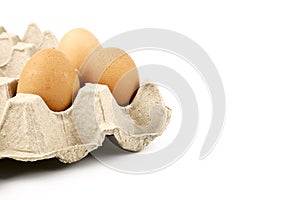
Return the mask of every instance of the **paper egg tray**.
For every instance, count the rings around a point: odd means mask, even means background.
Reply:
[[[6,31],[3,27],[0,27],[0,76],[11,77],[18,78],[24,66],[33,54],[40,50],[47,48],[53,48],[57,47],[58,43],[56,38],[51,31],[46,31],[42,33],[38,26],[35,24],[30,24],[27,29],[22,39],[18,36],[14,34],[8,33]]]
[[[15,95],[17,83],[16,79],[0,77],[0,91],[1,95],[0,104],[0,158],[10,158],[23,161],[33,161],[56,157],[61,161],[67,163],[71,163],[79,160],[86,156],[89,152],[101,146],[106,135],[113,135],[120,146],[126,150],[135,151],[139,151],[146,147],[153,139],[162,134],[169,122],[171,114],[171,110],[165,106],[157,88],[154,84],[148,83],[143,84],[139,89],[134,99],[130,105],[125,107],[120,107],[115,101],[106,85],[92,84],[86,84],[79,92],[72,106],[64,112],[54,112],[49,109],[45,103],[38,95],[28,94],[19,94]]]
[[[60,112],[54,112],[50,110],[40,96],[31,94],[16,94],[16,90],[18,82],[18,77],[25,63],[36,50],[49,46],[55,46],[57,43],[55,38],[50,33],[50,37],[41,36],[37,42],[36,35],[41,35],[39,30],[35,25],[31,25],[25,35],[23,41],[20,45],[29,45],[33,44],[34,48],[27,48],[27,53],[24,51],[17,55],[13,55],[17,48],[13,47],[12,53],[6,63],[0,67],[0,158],[9,158],[21,161],[34,161],[56,157],[62,162],[67,163],[75,162],[83,158],[90,152],[101,146],[106,136],[111,134],[121,148],[131,151],[139,151],[146,147],[150,142],[163,133],[169,122],[171,115],[171,110],[165,106],[162,98],[156,85],[149,83],[142,84],[131,104],[125,107],[120,107],[116,102],[107,86],[98,84],[87,84],[80,89],[71,107],[64,111]],[[0,27],[0,33],[6,31]],[[26,38],[32,42],[25,43]]]

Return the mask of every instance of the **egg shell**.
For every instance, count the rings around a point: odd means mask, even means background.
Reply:
[[[33,56],[27,63],[22,71],[17,89],[17,93],[21,93],[34,94],[39,95],[45,102],[51,110],[56,111],[62,111],[69,107],[72,101],[72,97],[76,94],[79,88],[79,82],[77,74],[73,66],[63,53],[57,50],[53,49],[47,49],[40,51]]]
[[[86,58],[91,52],[91,51],[101,44],[99,42],[98,40],[92,33],[87,30],[81,28],[77,28],[70,31],[64,35],[60,42],[58,46],[58,49],[65,53],[70,60],[73,65],[74,66],[78,69],[80,69],[80,67]]]
[[[119,105],[128,105],[139,86],[139,77],[138,72],[136,66],[134,62],[128,54],[124,51],[120,49],[116,48],[103,48],[99,45],[86,59],[80,69],[81,75],[81,82],[86,83],[96,83],[103,84],[107,85],[115,98]]]
[[[31,161],[42,160],[57,157],[61,162],[68,163],[76,162],[84,157],[91,151],[101,145],[106,135],[111,135],[109,139],[114,138],[121,147],[130,151],[139,151],[146,147],[152,140],[161,135],[168,124],[171,116],[171,110],[165,105],[156,85],[149,83],[142,84],[131,104],[125,107],[119,107],[116,103],[106,85],[96,84],[86,84],[79,92],[71,107],[62,112],[55,112],[51,111],[40,96],[33,94],[16,94],[19,76],[12,78],[0,77],[0,159],[7,158],[23,161]],[[13,64],[15,62],[19,64],[23,62],[24,58],[20,59],[21,54],[15,54],[5,65],[5,69],[15,73],[17,65]],[[52,34],[49,38],[45,33],[43,43],[43,48],[49,45],[55,45],[56,41]],[[6,76],[10,77],[11,73],[4,73],[3,69],[0,65],[0,75]],[[27,50],[27,42],[20,46],[16,50],[21,51],[25,45]],[[104,147],[102,151],[106,154]],[[34,45],[30,43],[29,46]]]

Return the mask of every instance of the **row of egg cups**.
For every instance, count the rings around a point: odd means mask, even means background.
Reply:
[[[2,118],[0,133],[2,145],[2,153],[0,150],[0,157],[8,157],[21,160],[35,160],[49,157],[57,157],[64,162],[72,162],[84,157],[87,153],[101,145],[105,135],[113,135],[117,142],[122,148],[132,151],[139,151],[146,146],[165,129],[169,121],[171,110],[165,106],[157,88],[152,84],[146,84],[142,85],[131,105],[122,108],[118,104],[125,104],[138,86],[138,77],[135,65],[131,58],[124,52],[116,48],[102,48],[97,39],[89,31],[82,29],[75,29],[67,33],[61,42],[59,48],[70,57],[75,58],[72,63],[83,75],[83,83],[90,81],[96,83],[99,75],[106,77],[101,83],[107,83],[108,87],[100,84],[88,84],[79,91],[78,98],[70,108],[61,112],[53,112],[47,106],[54,110],[49,97],[60,105],[62,101],[58,101],[54,93],[69,94],[63,91],[55,91],[65,87],[62,83],[56,83],[59,88],[45,95],[42,90],[45,85],[51,84],[51,80],[45,83],[40,83],[44,76],[46,80],[49,73],[47,66],[61,70],[50,64],[59,64],[59,60],[64,60],[63,55],[54,49],[46,49],[29,59],[21,75],[21,88],[18,95],[13,97],[17,87],[16,79],[2,79],[2,93],[1,108],[5,108]],[[38,45],[46,39],[37,41],[42,35],[37,26],[30,24],[23,40]],[[86,49],[93,49],[95,45],[99,45],[91,52],[73,51],[74,39],[77,47],[93,44]],[[81,70],[78,67],[77,59],[82,54],[89,55]],[[29,94],[22,94],[28,88],[32,89],[32,85],[38,86],[37,95]],[[25,56],[14,56],[19,66],[28,59],[29,54]],[[117,85],[119,89],[112,88],[111,79],[117,73],[117,79],[121,79]],[[18,118],[20,113],[22,120],[16,120],[20,123],[17,131],[10,124]],[[38,71],[42,72],[36,75],[38,82],[32,81],[32,71]],[[49,41],[47,45],[56,46],[57,42],[56,38]],[[59,118],[48,116],[41,117],[39,113],[56,115],[58,113]],[[80,37],[85,35],[92,42],[86,43]],[[15,66],[8,62],[8,69],[15,70]],[[53,56],[51,60],[45,63],[48,55]],[[70,102],[66,102],[60,110],[67,107]],[[69,66],[69,70],[74,77],[74,71]],[[58,134],[58,140],[53,139],[53,135]],[[32,145],[32,141],[40,141],[41,137],[43,143],[36,142]],[[122,82],[122,75],[127,71],[126,75]],[[54,57],[61,57],[56,63]],[[36,66],[30,67],[30,60]],[[27,98],[31,95],[39,98]],[[64,69],[57,74],[65,73]],[[60,127],[52,126],[59,123]],[[43,134],[49,131],[53,134]],[[34,103],[29,101],[43,101]],[[67,66],[67,62],[61,66]],[[60,77],[52,79],[56,81]],[[40,137],[34,137],[37,133]],[[72,127],[71,130],[65,127]],[[101,102],[111,102],[105,104]],[[86,105],[90,105],[89,110]],[[65,122],[70,125],[65,126]],[[32,138],[27,140],[24,138]],[[26,151],[30,156],[26,155]]]
[[[99,84],[87,84],[79,90],[78,94],[71,107],[64,111],[58,112],[51,111],[40,96],[32,94],[15,94],[18,82],[18,80],[13,78],[0,77],[0,114],[1,118],[0,123],[0,158],[10,158],[22,161],[33,161],[57,157],[61,162],[70,163],[77,161],[83,158],[90,152],[101,146],[106,135],[111,135],[112,139],[122,148],[131,151],[139,151],[145,148],[153,139],[162,134],[169,122],[171,115],[171,110],[165,106],[162,98],[156,85],[149,83],[142,84],[131,104],[124,107],[118,105],[107,86]]]
[[[47,30],[43,32],[40,29],[36,24],[32,23],[28,25],[22,40],[18,35],[6,32],[5,27],[0,27],[0,77],[8,77],[19,78],[20,75],[27,61],[37,52],[44,49],[49,48],[57,48],[58,44],[58,41],[54,34],[51,31]]]

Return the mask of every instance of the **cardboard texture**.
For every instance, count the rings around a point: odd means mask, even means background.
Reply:
[[[22,40],[18,36],[14,34],[7,33],[4,28],[0,28],[0,76],[18,78],[24,66],[33,54],[40,50],[47,48],[57,48],[58,42],[56,38],[50,31],[46,31],[42,33],[36,24],[30,24],[28,27]]]
[[[119,146],[130,151],[139,151],[145,148],[150,142],[163,133],[169,122],[171,115],[171,109],[165,106],[162,98],[156,85],[149,83],[142,84],[131,104],[125,107],[120,107],[116,102],[107,86],[98,84],[87,84],[80,89],[71,107],[64,111],[60,112],[54,112],[50,110],[40,96],[31,94],[16,94],[19,74],[27,61],[38,49],[55,46],[57,45],[57,39],[49,32],[40,33],[39,29],[34,25],[30,25],[21,43],[19,42],[15,43],[13,39],[5,44],[9,43],[16,46],[6,49],[12,49],[11,54],[4,65],[0,66],[0,73],[4,77],[0,77],[0,158],[10,158],[21,161],[34,161],[57,157],[61,162],[68,163],[75,162],[83,158],[90,152],[102,145],[106,135],[112,135]],[[5,29],[0,27],[0,32],[5,33]],[[4,47],[0,41],[0,49]]]

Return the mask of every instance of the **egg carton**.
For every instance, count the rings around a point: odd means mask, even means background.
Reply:
[[[116,102],[107,86],[99,84],[87,84],[80,89],[71,107],[64,111],[60,112],[55,112],[51,111],[40,96],[32,94],[16,94],[19,74],[24,66],[19,63],[20,66],[12,65],[12,58],[6,63],[11,69],[15,67],[19,70],[10,69],[12,70],[7,74],[15,76],[0,77],[0,158],[9,158],[21,161],[34,161],[57,157],[61,162],[68,163],[75,162],[83,158],[90,152],[101,146],[105,138],[110,135],[117,143],[121,148],[131,151],[139,151],[143,149],[152,141],[157,137],[161,135],[169,123],[171,115],[171,109],[165,106],[163,99],[156,85],[151,83],[145,83],[141,85],[131,104],[125,107],[119,106]],[[29,39],[34,31],[30,27],[24,41],[31,41],[25,45],[31,45],[36,47],[38,42],[35,38]],[[30,48],[26,48],[28,54],[24,53],[29,59],[32,54]],[[21,59],[20,54],[14,59]],[[53,44],[56,42],[48,42]]]
[[[7,77],[18,78],[24,66],[33,54],[40,50],[47,48],[55,48],[58,46],[58,42],[56,38],[51,31],[46,31],[42,33],[38,26],[35,24],[30,24],[27,29],[23,38],[24,39],[20,39],[17,35],[9,33],[2,27],[0,27],[0,76]]]
[[[79,160],[86,156],[89,152],[101,146],[106,135],[112,135],[120,146],[124,149],[131,151],[139,151],[145,148],[153,139],[162,134],[169,122],[171,115],[171,110],[165,106],[162,98],[156,85],[149,83],[142,84],[131,104],[125,107],[120,107],[116,102],[107,86],[98,84],[86,84],[79,92],[72,106],[67,110],[60,112],[54,112],[50,110],[40,96],[31,94],[16,94],[17,79],[0,77],[0,91],[1,95],[0,104],[0,112],[1,116],[0,125],[0,158],[10,158],[22,161],[35,161],[55,157],[65,163],[71,163]]]

